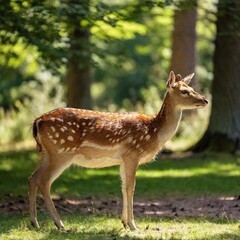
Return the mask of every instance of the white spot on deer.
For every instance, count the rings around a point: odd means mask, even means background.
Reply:
[[[47,133],[48,136],[51,140],[53,137],[48,131]]]
[[[147,135],[145,138],[146,142],[147,141],[152,137],[149,135]]]
[[[136,143],[136,139],[134,139],[132,143],[134,146]]]
[[[56,132],[55,127],[51,126],[52,131],[55,132],[55,130]]]
[[[137,144],[136,147],[137,150],[140,146],[140,144]]]
[[[86,134],[84,131],[82,134],[82,136],[83,138]]]
[[[111,134],[107,134],[106,137],[109,137],[110,135]]]
[[[76,131],[74,129],[70,130],[74,133],[76,133]]]
[[[68,125],[72,125],[72,123],[71,122],[67,122]]]
[[[56,139],[57,138],[59,137],[59,133],[57,132],[55,135]]]
[[[69,147],[64,151],[68,152],[70,149],[70,147]]]
[[[51,121],[55,122],[55,118],[51,117],[53,118],[50,118]]]
[[[61,144],[64,144],[65,142],[64,138],[63,140],[62,138],[60,141]]]
[[[55,144],[57,144],[57,140],[55,140],[51,141]]]
[[[79,125],[79,124],[76,124],[77,128],[81,127]]]
[[[78,147],[74,147],[73,146],[72,151],[75,151],[77,148]]]
[[[144,140],[143,139],[143,134],[140,138],[140,141]]]
[[[75,121],[74,123],[73,121],[73,125],[76,125]]]
[[[67,131],[67,127],[63,126],[60,130],[63,132]]]
[[[59,120],[57,121],[63,122],[63,119],[60,118],[56,118],[56,120]]]
[[[155,133],[157,130],[157,128],[155,128],[154,131]]]
[[[86,122],[82,122],[82,126],[85,126],[86,124]]]
[[[62,148],[58,150],[59,155],[60,154],[64,152],[65,150],[65,148]]]
[[[67,138],[69,141],[73,141],[74,140],[72,136],[68,136]]]

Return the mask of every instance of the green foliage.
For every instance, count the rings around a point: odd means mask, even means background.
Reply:
[[[64,96],[64,90],[59,91],[56,101],[62,103],[51,103],[55,97],[53,92],[49,93],[43,88],[37,92],[32,89],[40,89],[42,84],[37,80],[39,72],[50,72],[63,80],[66,73],[66,67],[71,57],[77,54],[88,57],[90,50],[94,82],[92,88],[94,107],[100,110],[106,109],[112,111],[122,110],[127,111],[138,111],[153,114],[159,110],[165,89],[165,84],[169,70],[169,64],[171,56],[171,35],[173,28],[173,11],[178,5],[178,1],[138,1],[134,0],[124,1],[82,1],[78,2],[65,0],[43,1],[38,0],[30,1],[12,1],[2,1],[0,12],[0,91],[1,121],[4,127],[8,121],[9,128],[5,129],[1,126],[1,134],[6,137],[0,140],[1,144],[24,139],[28,134],[27,128],[20,126],[25,126],[27,118],[29,127],[33,118],[54,106],[63,106]],[[197,25],[198,41],[197,39],[198,61],[197,71],[201,87],[204,91],[210,87],[212,76],[212,57],[214,46],[213,41],[215,33],[214,21],[216,9],[210,0],[205,4],[199,3],[199,20]],[[71,42],[74,24],[79,24],[90,33],[90,43],[82,41]],[[41,105],[43,100],[38,97],[45,95],[44,104],[45,108],[38,107],[39,111],[32,110],[32,103]],[[63,81],[54,82],[49,80],[44,84],[51,88],[54,84],[63,88]],[[76,52],[70,47],[76,44],[81,44],[81,52]],[[180,128],[180,133],[186,136]]]
[[[6,111],[2,108],[0,110],[0,145],[8,144],[25,140],[30,138],[31,134],[31,124],[37,116],[43,113],[52,109],[65,106],[65,105],[62,99],[63,93],[63,89],[60,83],[60,79],[52,76],[47,73],[42,73],[38,75],[38,81],[34,80],[22,83],[18,88],[12,88],[10,93],[13,100],[14,100],[14,104],[10,110]],[[21,101],[18,99],[22,99]]]
[[[114,29],[115,32],[120,34],[127,32],[131,29],[135,34],[130,37],[125,33],[125,37],[110,39],[108,37],[111,33],[110,29],[101,28],[101,24],[99,25],[101,36],[93,36],[93,40],[99,45],[99,48],[104,55],[103,57],[94,55],[93,56],[97,64],[95,71],[96,81],[103,81],[106,89],[108,89],[108,94],[103,94],[96,99],[97,103],[101,102],[104,108],[113,101],[118,105],[122,107],[126,99],[130,100],[133,106],[139,101],[144,101],[144,100],[141,94],[141,89],[146,89],[152,85],[157,86],[162,86],[162,80],[166,81],[167,74],[169,66],[170,52],[170,37],[172,28],[170,27],[172,22],[172,11],[169,9],[162,9],[154,6],[148,13],[144,13],[136,28],[135,22],[130,22],[126,25],[120,27],[116,26]]]

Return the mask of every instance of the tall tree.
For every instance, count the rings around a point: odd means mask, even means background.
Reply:
[[[174,72],[179,73],[185,76],[195,71],[196,57],[196,51],[195,47],[196,43],[196,32],[197,8],[197,0],[192,0],[188,1],[179,1],[179,5],[175,11],[174,16],[174,28],[172,38],[172,49],[171,68]],[[195,86],[196,84],[196,76],[191,84]]]
[[[24,4],[20,1],[4,1],[0,10],[0,43],[1,47],[0,52],[5,60],[6,64],[0,65],[0,68],[6,69],[7,62],[10,57],[18,58],[19,56],[14,52],[11,51],[10,45],[14,46],[18,44],[25,45],[27,47],[32,46],[36,47],[39,55],[38,60],[40,64],[45,66],[48,70],[61,75],[59,69],[65,65],[67,70],[66,77],[67,102],[68,106],[86,108],[91,108],[90,86],[91,84],[90,59],[89,27],[89,0],[84,0],[80,2],[76,0],[44,1],[38,0],[34,0]],[[4,53],[4,47],[10,50]],[[19,85],[21,81],[15,82]]]
[[[68,15],[68,28],[70,43],[70,49],[69,49],[66,79],[67,93],[67,105],[71,107],[84,108],[92,108],[92,103],[90,91],[92,79],[91,74],[91,55],[90,51],[89,30],[89,22],[87,18],[89,14],[89,0],[83,0],[80,5],[77,0],[70,0],[69,3],[72,9],[76,8],[76,11],[70,12]]]
[[[216,27],[217,25],[217,31],[215,44],[214,63],[214,77],[212,85],[212,108],[209,125],[203,137],[193,149],[196,151],[207,149],[218,151],[234,152],[238,150],[240,146],[239,144],[240,136],[240,99],[239,95],[240,91],[240,76],[239,72],[240,60],[240,18],[239,14],[240,10],[240,1],[236,0],[219,0]]]

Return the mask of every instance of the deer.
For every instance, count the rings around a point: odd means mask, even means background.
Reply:
[[[60,231],[65,229],[63,224],[51,198],[50,192],[52,183],[60,176],[62,172],[73,164],[87,168],[100,168],[114,166],[120,166],[121,186],[123,202],[121,221],[124,227],[133,230],[138,230],[134,221],[133,206],[133,198],[136,180],[135,179],[138,166],[152,161],[161,150],[164,144],[173,137],[177,130],[184,109],[193,109],[205,107],[209,102],[206,98],[195,91],[189,85],[194,73],[182,78],[180,74],[175,75],[171,70],[166,85],[166,91],[160,111],[155,116],[131,112],[117,113],[103,112],[73,108],[59,108],[46,113],[34,120],[33,127],[33,136],[36,142],[37,149],[41,156],[41,159],[37,168],[28,179],[29,189],[29,199],[30,219],[33,227],[39,228],[39,224],[37,218],[36,195],[39,189],[48,210],[55,224]]]

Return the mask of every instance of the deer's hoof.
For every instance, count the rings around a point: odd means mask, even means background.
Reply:
[[[55,224],[59,231],[65,231],[65,228],[62,222],[63,221],[59,221],[57,224],[55,221]]]
[[[37,229],[40,229],[40,227],[37,220],[32,220],[31,222],[31,226]]]
[[[130,222],[129,224],[128,222],[128,225],[131,231],[137,231],[138,229],[135,224],[134,222]]]

